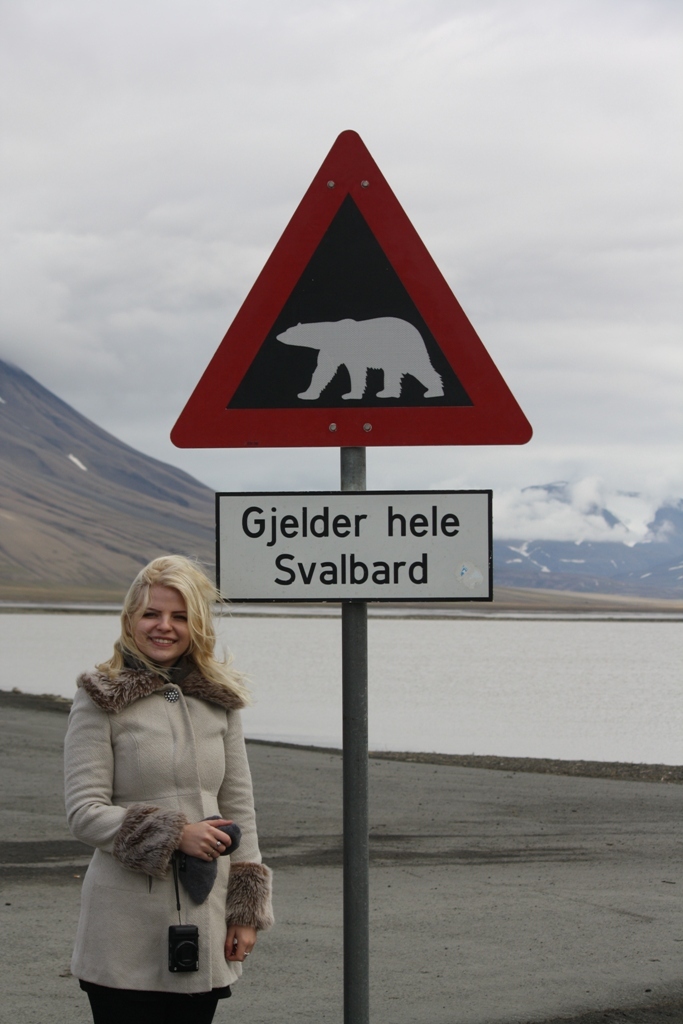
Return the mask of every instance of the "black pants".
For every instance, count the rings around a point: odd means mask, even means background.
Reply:
[[[168,993],[138,992],[87,984],[86,991],[90,1001],[94,1024],[212,1024],[219,996],[211,992],[194,995]]]

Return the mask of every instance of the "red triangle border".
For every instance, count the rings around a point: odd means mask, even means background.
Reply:
[[[357,133],[346,130],[336,140],[241,307],[173,429],[171,439],[177,447],[288,447],[523,444],[531,440],[532,428],[386,180]],[[343,408],[227,409],[227,405],[305,269],[345,197],[350,194],[473,403],[472,406],[358,407]]]

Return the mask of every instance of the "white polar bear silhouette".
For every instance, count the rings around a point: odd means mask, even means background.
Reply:
[[[334,322],[300,323],[277,335],[277,340],[287,345],[299,346],[319,350],[318,362],[308,388],[297,396],[302,399],[315,400],[332,380],[341,365],[345,365],[350,376],[351,390],[341,397],[347,399],[362,399],[366,386],[368,369],[381,369],[384,374],[384,389],[377,394],[377,398],[400,398],[403,376],[410,374],[426,387],[425,398],[440,397],[444,394],[442,378],[433,367],[420,332],[410,322],[394,317],[380,317],[361,321],[346,319]]]

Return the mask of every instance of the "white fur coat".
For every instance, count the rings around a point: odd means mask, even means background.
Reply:
[[[176,688],[144,670],[125,669],[114,682],[97,671],[79,677],[65,744],[65,785],[68,822],[74,837],[96,848],[83,884],[81,912],[72,966],[75,977],[109,987],[188,993],[206,991],[233,983],[241,972],[241,964],[224,961],[224,944],[228,923],[250,925],[265,931],[272,925],[269,869],[262,865],[256,833],[251,780],[240,722],[240,700],[221,687],[206,680],[194,669]],[[178,922],[170,861],[185,824],[215,815],[235,820],[243,830],[241,844],[234,856],[218,858],[218,875],[209,898],[197,907],[180,886],[182,923],[199,926],[199,972],[170,973],[167,960],[168,926]],[[172,704],[164,698],[164,690],[177,689],[180,699]]]

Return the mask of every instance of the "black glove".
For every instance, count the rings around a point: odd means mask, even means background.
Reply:
[[[232,824],[217,826],[218,830],[222,831],[230,837],[231,841],[231,845],[224,848],[220,855],[221,856],[228,854],[231,854],[239,847],[241,839],[241,831],[240,826],[233,822]],[[211,816],[213,817],[205,820],[212,820],[218,816]]]
[[[209,862],[190,855],[180,854],[179,875],[180,881],[190,897],[198,905],[205,901],[212,889],[217,875],[217,859],[213,859]],[[231,854],[239,846],[241,838],[241,829],[237,824],[232,823],[227,825],[215,826],[230,837],[231,844],[223,849],[220,855]],[[218,814],[202,820],[220,820]]]

